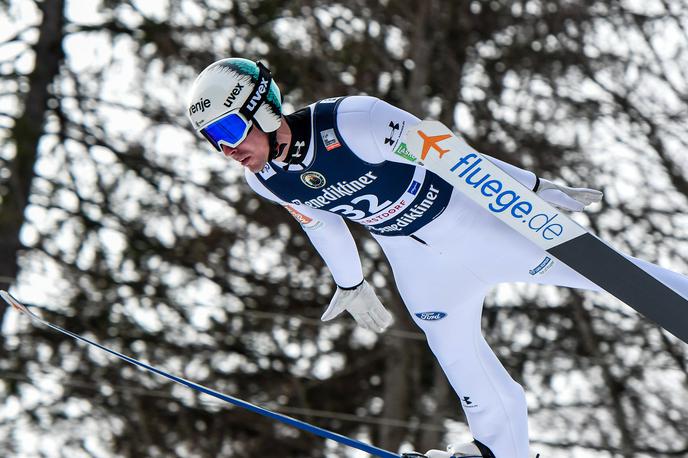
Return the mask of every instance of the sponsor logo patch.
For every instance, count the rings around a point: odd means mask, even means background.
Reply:
[[[260,82],[256,89],[251,97],[250,102],[246,105],[246,109],[250,112],[255,111],[258,107],[258,101],[260,101],[262,95],[267,91],[268,87],[269,80],[264,78]]]
[[[554,262],[552,258],[547,255],[540,264],[533,269],[529,270],[529,274],[533,276],[538,275],[542,275],[548,271],[552,266]]]
[[[394,154],[395,154],[411,162],[416,162],[417,158],[412,154],[411,154],[407,148],[407,145],[404,143],[400,143],[396,149],[394,150]]]
[[[189,114],[191,115],[200,112],[204,112],[206,108],[210,108],[211,104],[210,100],[203,97],[201,97],[198,101],[189,106]]]
[[[379,228],[375,227],[371,227],[370,230],[378,234],[383,234],[389,232],[395,232],[400,231],[405,227],[412,223],[417,219],[422,217],[433,205],[439,194],[440,190],[431,185],[424,199],[419,203],[412,206],[410,212],[396,219],[394,223]],[[413,183],[409,189],[410,193]],[[414,192],[418,192],[417,188]]]
[[[231,107],[236,98],[240,93],[244,86],[240,83],[237,83],[231,92],[228,96],[223,104],[223,105],[227,107]]]
[[[472,401],[470,396],[463,396],[461,397],[462,405],[466,408],[473,409],[478,407],[478,405],[473,401]]]
[[[298,200],[291,200],[297,204],[304,204],[314,208],[320,208],[328,204],[357,193],[375,181],[378,177],[372,172],[369,172],[352,181],[340,181],[329,186],[321,191],[321,195],[309,200],[302,202]],[[305,184],[312,188],[317,189],[325,185],[325,178],[317,172],[305,172],[302,176],[302,182],[304,179],[304,175],[313,174],[319,175],[322,178],[323,184],[317,187],[310,186],[304,181]],[[318,177],[310,177],[309,175],[308,180],[314,180]]]
[[[551,247],[585,232],[584,230],[571,221],[559,219],[560,213],[524,189],[496,166],[475,152],[462,153],[457,150],[458,155],[447,155],[449,161],[443,162],[443,156],[450,150],[447,143],[439,144],[451,138],[453,134],[430,135],[418,129],[417,133],[422,141],[420,159],[424,160],[431,153],[434,159],[435,152],[443,167],[448,167],[437,172],[448,173],[454,175],[449,179],[456,180],[455,186],[465,186],[465,193],[482,206],[533,241],[544,247]],[[455,142],[459,147],[464,147],[460,140]],[[523,227],[516,227],[518,222],[522,223]]]
[[[447,314],[443,312],[437,311],[432,311],[428,312],[425,312],[415,313],[415,316],[422,320],[427,321],[437,321],[442,319],[447,316]]]
[[[331,128],[320,132],[323,142],[327,151],[330,151],[337,148],[341,146],[340,142],[336,136],[333,128]]]
[[[284,206],[291,215],[301,224],[307,224],[313,221],[313,219],[303,214],[290,205],[284,205]]]
[[[290,205],[284,205],[285,209],[293,216],[296,221],[304,227],[310,229],[314,229],[320,227],[322,223],[302,213],[292,206]]]
[[[448,171],[456,173],[458,177],[464,179],[467,185],[479,190],[481,196],[490,198],[491,202],[487,204],[487,209],[494,213],[501,213],[510,210],[511,216],[521,221],[531,231],[538,234],[546,241],[550,241],[561,236],[564,232],[564,226],[554,221],[560,213],[549,214],[545,213],[539,213],[533,216],[531,214],[538,204],[527,200],[529,196],[524,196],[509,188],[500,180],[492,177],[491,173],[485,171],[479,166],[484,160],[474,153],[468,153],[459,159]]]
[[[417,181],[413,180],[411,184],[408,189],[408,192],[411,194],[416,195],[421,186],[421,184]]]
[[[265,180],[266,180],[275,175],[276,175],[276,171],[273,169],[269,163],[266,163],[262,170],[258,172],[261,177]]]
[[[436,150],[440,158],[450,150],[448,149],[444,149],[439,146],[438,143],[451,137],[451,134],[445,134],[433,136],[428,136],[423,132],[419,130],[418,132],[419,136],[423,139],[423,145],[421,155],[421,160],[425,160],[427,155],[431,149]]]
[[[294,142],[293,147],[295,149],[295,153],[294,151],[291,157],[296,159],[302,157],[303,153],[301,150],[305,147],[306,143],[302,140]]]
[[[326,185],[326,180],[324,176],[318,172],[310,171],[303,173],[300,177],[302,182],[307,186],[313,189],[317,189],[321,188]]]
[[[388,126],[390,129],[390,135],[384,138],[384,144],[390,146],[388,147],[394,148],[399,139],[400,138],[405,126],[405,122],[402,121],[401,123],[392,121],[390,121]]]

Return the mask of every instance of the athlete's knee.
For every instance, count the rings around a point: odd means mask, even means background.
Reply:
[[[466,330],[462,332],[445,333],[441,335],[426,332],[427,341],[432,352],[440,364],[444,369],[454,366],[469,368],[480,363],[478,355],[472,343],[471,331]]]
[[[441,366],[445,367],[460,361],[468,365],[478,363],[479,355],[474,344],[475,340],[481,338],[481,332],[479,315],[472,317],[455,313],[443,317],[441,312],[430,312],[424,319],[414,316],[416,322],[425,334],[428,344]]]

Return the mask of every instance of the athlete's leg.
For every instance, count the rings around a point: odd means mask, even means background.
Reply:
[[[497,457],[527,458],[529,453],[526,400],[523,389],[510,377],[484,339],[481,333],[481,316],[484,297],[490,286],[476,277],[447,253],[438,252],[432,240],[430,248],[405,237],[396,237],[380,242],[393,268],[396,282],[402,297],[417,324],[425,332],[429,345],[459,397],[473,436],[490,448]],[[423,315],[424,312],[439,312],[447,314],[440,319],[438,314]]]
[[[470,269],[487,283],[493,284],[505,282],[520,282],[539,283],[595,290],[601,290],[598,286],[566,265],[557,260],[551,255],[533,243],[485,210],[474,204],[474,214],[469,232],[470,238],[462,241],[463,246],[461,258]]]
[[[476,274],[488,283],[511,282],[526,282],[570,287],[601,291],[598,286],[539,247],[534,244],[499,220],[482,209],[476,216],[469,232],[472,236],[468,248],[464,249],[466,263]],[[688,277],[643,260],[622,254],[632,262],[688,299]]]
[[[381,244],[393,267],[396,281],[406,304],[412,314],[431,311],[447,312],[447,317],[437,321],[424,321],[414,315],[417,323],[426,333],[430,346],[460,398],[473,435],[492,449],[496,457],[528,457],[527,409],[523,390],[510,377],[483,339],[479,328],[483,296],[490,286],[500,282],[532,282],[596,290],[601,288],[554,258],[484,210],[466,203],[459,218],[450,218],[450,211],[417,234],[430,243],[427,247],[403,237],[394,242]],[[688,297],[688,278],[637,259],[630,258],[637,264]]]

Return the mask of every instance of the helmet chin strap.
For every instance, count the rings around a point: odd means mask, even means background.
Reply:
[[[290,164],[294,151],[292,147],[293,145],[285,143],[279,144],[277,140],[277,132],[279,129],[272,132],[267,133],[268,137],[269,151],[269,160],[271,161],[282,155],[282,154],[286,148],[287,152],[285,157],[280,160]],[[286,122],[289,124],[286,118],[282,118],[282,122]]]
[[[258,125],[261,130],[265,131],[254,116],[260,106],[267,101],[268,89],[272,81],[272,77],[270,71],[259,61],[255,63],[259,69],[258,81],[252,95],[245,102],[239,111],[248,119],[252,119],[254,123]],[[277,130],[268,133],[268,139],[269,153],[268,160],[273,160],[279,156],[284,148],[280,149],[277,140]]]
[[[270,71],[259,61],[256,64],[259,70],[259,74],[253,90],[242,106],[239,111],[247,120],[252,120],[254,124],[258,126],[261,130],[265,131],[258,121],[255,117],[256,111],[266,102],[272,78]],[[279,154],[277,146],[276,131],[268,133],[269,153],[269,160],[276,158]]]
[[[278,157],[281,152],[279,149],[277,139],[277,130],[272,132],[268,133],[269,155],[269,160],[271,161]]]

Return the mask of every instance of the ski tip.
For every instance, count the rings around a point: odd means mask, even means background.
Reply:
[[[10,305],[17,310],[23,313],[30,313],[26,307],[26,306],[22,304],[18,301],[5,290],[0,290],[0,296],[6,303]]]

